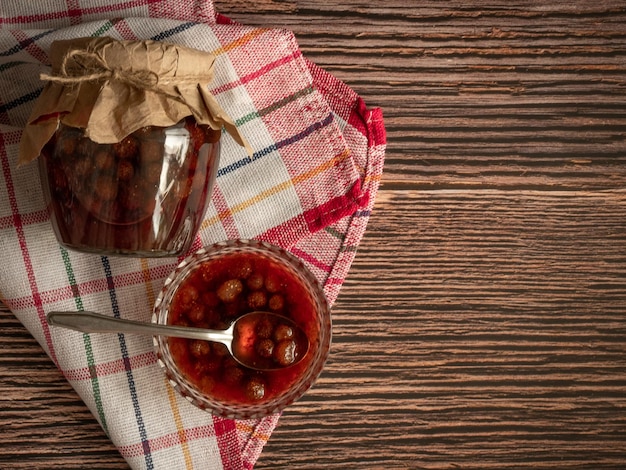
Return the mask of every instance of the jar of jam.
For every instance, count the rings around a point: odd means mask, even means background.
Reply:
[[[35,103],[20,141],[19,164],[25,164],[38,158],[44,194],[49,210],[53,229],[59,242],[67,248],[105,255],[125,255],[139,257],[180,256],[189,249],[199,229],[210,197],[218,168],[222,128],[251,156],[253,150],[210,90],[217,58],[214,54],[174,44],[155,41],[119,41],[105,36],[53,41],[50,47],[50,71],[40,75],[47,82]]]
[[[167,127],[143,127],[114,144],[98,144],[88,138],[83,129],[60,124],[50,141],[43,148],[40,159],[40,174],[54,232],[59,242],[67,248],[107,255],[128,255],[145,257],[176,256],[188,251],[199,228],[209,201],[219,164],[220,131],[205,125],[198,125],[193,117],[187,117],[175,125]]]

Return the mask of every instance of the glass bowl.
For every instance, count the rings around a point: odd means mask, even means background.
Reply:
[[[219,163],[220,131],[214,131],[208,126],[198,125],[191,116],[173,126],[167,127],[143,127],[115,144],[97,144],[87,137],[82,129],[61,124],[50,141],[46,144],[39,159],[41,180],[54,232],[60,244],[70,249],[107,255],[123,255],[147,257],[178,256],[189,250],[199,228],[209,202]]]
[[[303,360],[289,367],[271,371],[256,371],[237,364],[223,345],[202,341],[154,336],[154,343],[159,363],[173,387],[193,404],[218,416],[241,419],[258,418],[279,412],[302,396],[318,378],[328,357],[331,343],[331,321],[329,305],[319,282],[300,260],[283,249],[264,242],[249,240],[230,240],[199,250],[182,261],[166,281],[155,303],[152,321],[157,323],[221,329],[225,329],[238,317],[248,312],[258,310],[274,311],[291,318],[304,330],[311,344]]]

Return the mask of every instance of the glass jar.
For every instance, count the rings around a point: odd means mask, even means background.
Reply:
[[[174,389],[196,406],[222,417],[243,419],[258,418],[279,412],[303,395],[312,385],[321,373],[329,355],[331,340],[331,318],[329,306],[320,283],[302,261],[283,249],[264,242],[252,240],[229,240],[200,250],[183,260],[164,284],[155,304],[152,322],[160,324],[225,329],[237,318],[252,311],[271,311],[289,318],[303,330],[310,344],[308,351],[301,361],[291,366],[269,371],[252,370],[237,363],[222,344],[171,337],[155,336],[154,342],[159,362]],[[255,330],[255,336],[280,341],[275,332]],[[229,296],[224,296],[224,286],[228,286]]]
[[[178,256],[189,249],[198,231],[211,195],[218,167],[221,131],[197,123],[190,116],[171,127],[143,127],[115,144],[98,144],[89,139],[81,129],[60,124],[54,135],[42,150],[40,161],[40,174],[54,232],[60,244],[71,249],[105,255],[126,255],[144,257]]]

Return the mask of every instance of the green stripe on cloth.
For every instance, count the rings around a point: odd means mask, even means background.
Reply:
[[[101,396],[98,377],[96,371],[95,361],[93,351],[89,334],[83,334],[83,340],[87,359],[87,363],[91,378],[92,387],[94,394],[94,398],[102,428],[108,436],[108,429]],[[68,251],[61,246],[60,249],[68,279],[73,293],[76,307],[78,311],[84,311],[84,306],[78,288]]]
[[[278,101],[267,107],[244,116],[235,121],[236,126],[240,126],[259,117],[266,115],[284,106],[289,103],[294,101],[303,96],[306,96],[314,91],[313,87],[309,86],[299,91]]]
[[[112,28],[113,28],[115,23],[111,21],[108,21],[105,23],[99,28],[91,34],[92,37],[96,37],[100,36]]]
[[[345,234],[342,233],[337,230],[333,227],[329,226],[324,229],[328,234],[329,234],[342,241],[345,239]]]

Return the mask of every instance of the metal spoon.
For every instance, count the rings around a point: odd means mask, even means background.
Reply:
[[[235,320],[227,330],[214,330],[199,328],[148,323],[116,318],[88,311],[74,312],[53,311],[47,314],[47,320],[48,324],[86,333],[122,333],[142,335],[158,335],[217,342],[225,345],[230,353],[238,362],[247,367],[258,370],[274,370],[294,365],[303,359],[309,350],[309,341],[303,330],[290,319],[284,316],[270,312],[258,311],[248,313]],[[257,325],[261,322],[269,322],[273,330],[279,325],[285,325],[291,328],[292,334],[289,341],[293,341],[293,345],[288,345],[287,358],[265,357],[258,353],[258,342],[262,340],[257,334]],[[281,348],[275,347],[276,352]]]

